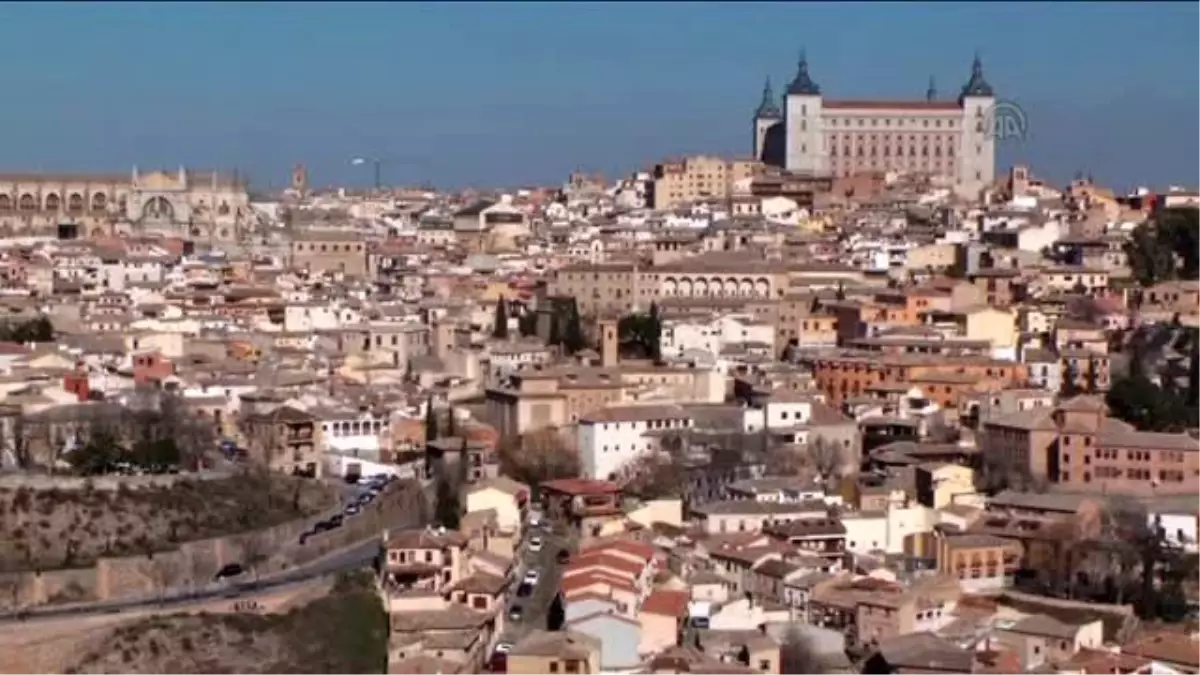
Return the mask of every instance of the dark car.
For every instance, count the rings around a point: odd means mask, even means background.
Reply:
[[[531,595],[533,590],[533,585],[528,583],[521,583],[518,588],[516,593],[517,597],[527,597]]]
[[[239,576],[245,573],[245,568],[239,563],[229,563],[220,568],[213,579],[220,581],[221,580]]]
[[[523,607],[518,605],[511,608],[508,614],[508,619],[515,622],[520,621],[523,617]]]
[[[570,553],[566,548],[560,549],[556,555],[556,560],[558,564],[565,564],[569,562],[570,558]]]

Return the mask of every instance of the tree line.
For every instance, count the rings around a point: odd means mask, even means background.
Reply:
[[[1200,222],[1197,208],[1171,208],[1162,210],[1151,219],[1137,226],[1124,248],[1134,277],[1144,288],[1161,282],[1179,279],[1192,280],[1200,279]]]
[[[49,318],[44,316],[19,322],[11,322],[0,323],[0,341],[24,344],[31,342],[50,342],[54,340],[54,327]]]
[[[4,442],[20,470],[29,470],[41,465],[53,471],[63,460],[78,474],[91,476],[131,470],[153,473],[199,469],[206,454],[216,448],[217,434],[214,425],[191,410],[179,394],[174,392],[152,392],[139,395],[127,405],[99,402],[70,405],[61,412],[54,409],[32,416],[20,412],[7,418]]]

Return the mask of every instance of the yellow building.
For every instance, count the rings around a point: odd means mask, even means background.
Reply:
[[[704,156],[694,156],[680,160],[661,163],[654,168],[648,203],[656,210],[668,210],[685,203],[703,199],[729,199],[733,194],[735,183],[752,177],[762,172],[762,163],[747,159],[728,160],[720,157]]]

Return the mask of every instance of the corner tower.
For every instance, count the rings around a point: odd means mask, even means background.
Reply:
[[[798,62],[797,73],[786,91],[785,116],[787,146],[785,168],[789,171],[804,173],[825,174],[828,169],[827,152],[824,146],[822,118],[822,98],[820,88],[810,76],[806,55],[802,49]]]
[[[753,155],[758,161],[764,162],[768,161],[767,145],[768,135],[772,128],[783,123],[783,114],[775,100],[772,86],[769,77],[765,83],[762,95],[762,99],[755,113],[754,118]]]
[[[980,57],[976,54],[973,61],[969,80],[962,88],[958,101],[962,110],[963,122],[962,146],[959,150],[958,184],[966,191],[973,193],[992,183],[995,177],[995,147],[994,120],[996,100],[993,89],[985,78]]]

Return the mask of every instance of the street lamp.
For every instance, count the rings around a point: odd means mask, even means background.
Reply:
[[[381,165],[382,163],[380,159],[369,159],[361,157],[357,157],[351,160],[351,166],[362,166],[368,163],[372,163],[373,169],[374,187],[377,192],[381,189]]]

